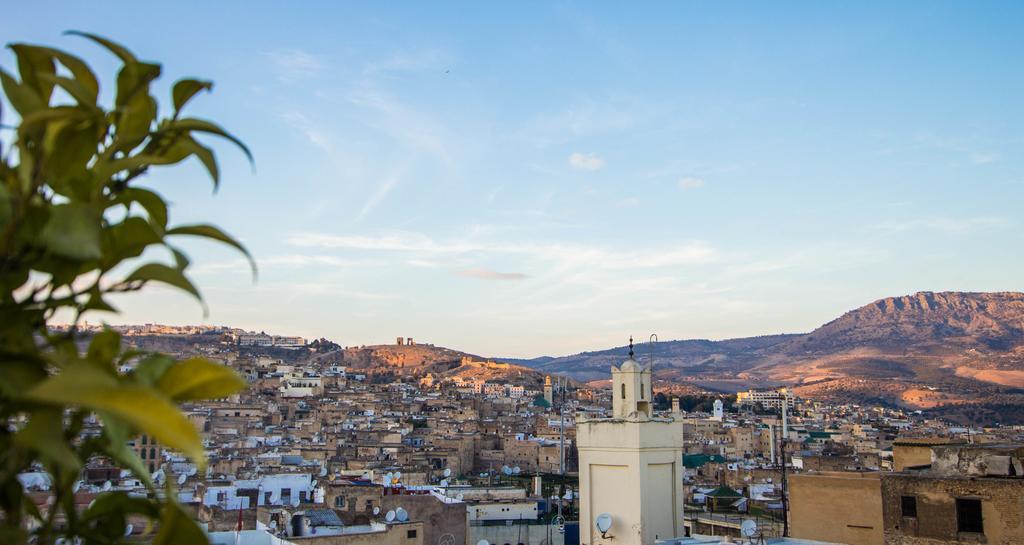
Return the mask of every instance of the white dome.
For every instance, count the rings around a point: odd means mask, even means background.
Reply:
[[[623,363],[620,367],[620,371],[639,371],[644,368],[637,362],[634,359],[630,358]]]

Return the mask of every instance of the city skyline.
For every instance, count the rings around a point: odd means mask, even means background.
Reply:
[[[194,100],[196,115],[215,117],[252,147],[255,171],[236,150],[217,145],[224,179],[215,198],[198,164],[151,174],[144,183],[172,200],[171,223],[211,219],[248,245],[260,266],[259,282],[251,284],[247,264],[219,246],[187,245],[211,315],[182,294],[158,288],[115,301],[124,314],[101,316],[112,323],[210,323],[360,344],[392,343],[396,334],[493,357],[559,355],[623,344],[626,335],[714,339],[803,332],[873,300],[925,290],[1018,291],[1024,170],[1021,135],[1024,46],[1015,33],[1023,8],[1010,4],[985,11],[966,5],[894,6],[663,6],[643,12],[607,6],[543,5],[512,13],[488,6],[396,6],[390,11],[368,6],[305,6],[287,11],[266,4],[205,6],[203,19],[189,17],[190,9],[162,14],[164,27],[183,33],[153,32],[145,14],[114,7],[100,11],[68,3],[60,9],[26,5],[0,23],[8,39],[52,45],[80,54],[108,74],[116,61],[91,43],[60,34],[68,28],[99,32],[134,49],[141,58],[164,61],[161,97],[178,76],[210,77],[215,90]],[[13,68],[13,55],[5,49],[0,65]]]

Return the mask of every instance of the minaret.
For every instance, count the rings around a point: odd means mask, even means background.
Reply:
[[[546,376],[544,386],[544,398],[547,402],[549,406],[553,406],[553,388],[550,376]]]
[[[618,368],[612,366],[611,370],[613,386],[613,409],[612,414],[614,418],[627,418],[633,413],[642,414],[649,418],[652,414],[652,374],[650,369],[645,368],[634,359],[633,342],[630,337],[629,352],[629,358]]]
[[[611,367],[613,383],[613,409],[611,418],[592,419],[578,418],[577,431],[581,507],[580,512],[580,545],[652,545],[656,540],[682,536],[684,532],[682,521],[684,500],[682,456],[683,450],[683,424],[681,412],[667,418],[653,417],[651,399],[651,372],[633,359],[632,339],[630,339],[629,358],[618,367]],[[596,527],[595,518],[604,513],[610,515],[612,521],[610,530],[602,532]]]

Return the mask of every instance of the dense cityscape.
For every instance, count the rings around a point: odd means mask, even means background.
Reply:
[[[186,405],[186,414],[202,435],[210,466],[200,475],[195,464],[143,434],[130,444],[158,482],[174,482],[180,499],[207,528],[215,543],[265,543],[268,535],[293,543],[461,544],[481,542],[535,545],[601,542],[587,520],[604,510],[619,509],[631,493],[637,501],[660,501],[656,482],[614,491],[615,498],[592,496],[595,487],[603,492],[617,484],[593,482],[587,451],[606,448],[589,431],[607,421],[666,427],[640,443],[616,448],[645,452],[652,447],[676,452],[679,482],[666,490],[682,516],[642,521],[642,540],[686,535],[789,540],[771,542],[914,543],[913,536],[954,539],[965,534],[1020,536],[1013,519],[1004,519],[998,502],[1021,495],[1024,426],[964,426],[909,410],[833,403],[797,397],[787,388],[720,393],[708,391],[675,397],[652,389],[651,369],[634,359],[632,343],[607,383],[595,387],[509,363],[487,360],[399,336],[393,345],[344,347],[325,339],[314,340],[214,326],[113,326],[130,346],[143,350],[160,349],[178,358],[201,356],[218,360],[246,378],[247,391],[227,399]],[[103,460],[94,460],[83,470],[79,502],[111,489],[144,494],[142,482]],[[20,477],[39,503],[46,502],[49,476],[31,472]],[[84,325],[78,333],[85,338],[105,327]],[[965,508],[968,493],[978,505]],[[911,498],[927,497],[919,508]]]

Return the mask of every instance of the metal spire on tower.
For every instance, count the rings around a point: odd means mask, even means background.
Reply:
[[[634,355],[633,344],[633,340],[632,336],[630,336],[629,341],[629,359],[633,359]]]

